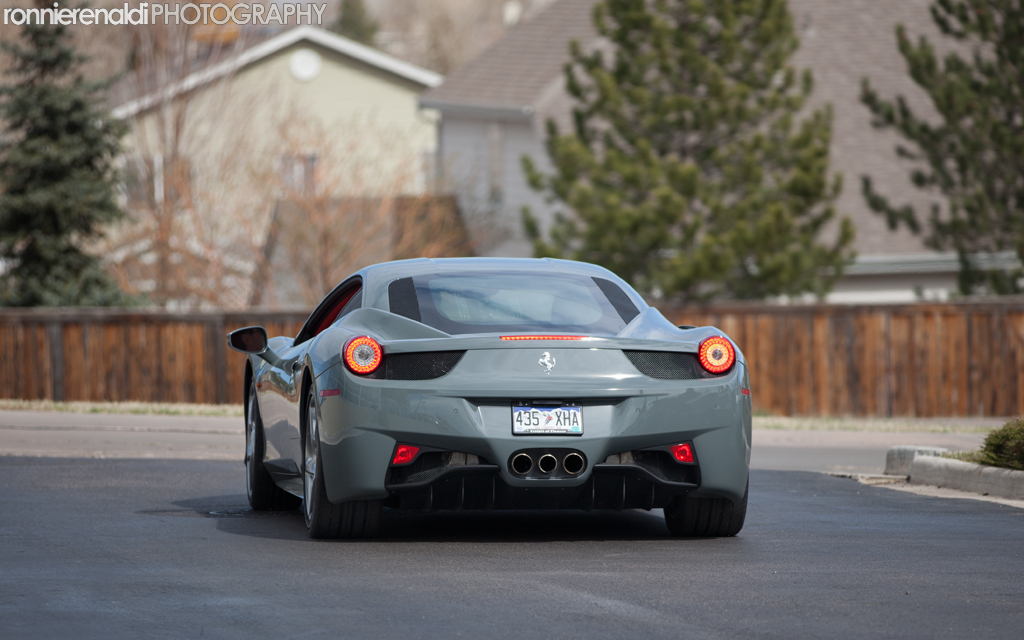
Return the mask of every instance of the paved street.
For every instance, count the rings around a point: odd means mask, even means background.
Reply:
[[[659,512],[579,513],[402,514],[388,517],[380,541],[323,542],[306,539],[300,514],[255,515],[246,509],[240,463],[169,460],[82,460],[0,457],[0,621],[0,636],[7,638],[215,637],[532,638],[632,637],[637,638],[866,638],[1019,638],[1024,619],[1024,510],[981,502],[922,497],[814,473],[754,471],[747,526],[736,539],[685,540],[669,539]]]
[[[660,511],[611,513],[553,512],[431,514],[387,513],[381,538],[372,541],[324,542],[307,539],[300,513],[255,514],[245,504],[240,418],[10,412],[0,413],[0,638],[261,637],[722,638],[748,637],[783,638],[1019,638],[1024,621],[1024,509],[1002,504],[922,496],[800,470],[879,472],[888,446],[909,443],[974,449],[983,437],[975,433],[904,433],[757,429],[749,511],[745,530],[735,539],[678,540],[668,537]]]

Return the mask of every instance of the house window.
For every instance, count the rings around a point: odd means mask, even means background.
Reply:
[[[180,158],[168,163],[162,154],[155,153],[149,156],[135,155],[127,160],[125,168],[125,195],[127,206],[134,208],[139,207],[159,210],[163,208],[165,201],[173,205],[188,200],[192,191],[191,187],[194,177],[191,164],[188,159]]]
[[[281,157],[279,173],[281,180],[287,190],[298,193],[309,194],[316,193],[316,177],[317,157],[315,153],[301,155],[289,155]]]

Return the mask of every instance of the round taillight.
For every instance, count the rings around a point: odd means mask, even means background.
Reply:
[[[714,336],[705,339],[699,346],[699,360],[704,369],[713,374],[721,374],[727,372],[733,365],[735,361],[735,349],[729,340],[721,336]]]
[[[343,354],[344,360],[349,369],[356,374],[365,375],[372,373],[380,366],[383,358],[383,349],[377,341],[368,336],[360,336],[351,339],[346,343]]]

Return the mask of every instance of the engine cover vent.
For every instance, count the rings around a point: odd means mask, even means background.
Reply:
[[[386,354],[384,358],[385,380],[430,380],[442,377],[451,371],[461,360],[466,351],[442,351]]]
[[[650,351],[622,351],[639,371],[648,377],[665,380],[692,380],[717,378],[721,376],[703,370],[696,354],[676,352]]]

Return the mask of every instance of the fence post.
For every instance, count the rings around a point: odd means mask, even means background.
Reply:
[[[217,404],[227,404],[226,374],[227,370],[226,357],[225,322],[223,315],[218,315],[213,325],[214,337],[215,371],[216,382],[215,383]]]
[[[50,348],[51,382],[52,387],[51,392],[52,400],[59,402],[64,400],[64,357],[62,324],[58,321],[52,321],[47,324],[48,339]]]

